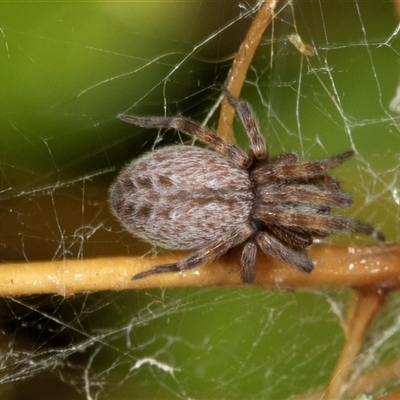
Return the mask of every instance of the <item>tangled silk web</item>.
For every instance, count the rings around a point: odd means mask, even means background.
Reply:
[[[27,266],[37,260],[86,259],[104,256],[152,254],[155,250],[124,233],[108,211],[107,191],[118,170],[132,158],[161,144],[188,139],[172,133],[153,135],[117,121],[116,114],[127,111],[139,114],[183,114],[210,125],[215,124],[219,92],[231,65],[231,56],[237,49],[256,9],[254,2],[197,2],[69,3],[4,3],[0,17],[1,109],[0,164],[0,256],[2,263],[25,262]],[[1,301],[0,360],[0,391],[2,399],[29,398],[98,399],[257,398],[284,399],[326,386],[344,340],[342,325],[353,293],[346,290],[293,291],[246,288],[199,288],[97,293],[64,298],[56,296],[5,298]],[[356,202],[348,215],[364,220],[380,228],[390,240],[398,239],[400,192],[398,167],[400,156],[399,107],[399,26],[391,2],[353,2],[280,2],[275,20],[267,30],[247,77],[242,96],[253,105],[272,154],[293,150],[305,158],[324,157],[352,148],[357,156],[336,170],[344,189],[352,191]],[[400,358],[399,296],[393,292],[379,320],[375,323],[354,366],[353,378]],[[307,59],[288,39],[294,33],[316,49],[316,55]],[[378,384],[368,392],[374,397],[389,387]],[[236,127],[238,142],[245,147],[245,135]],[[340,239],[347,243],[358,238],[346,236]],[[399,386],[399,378],[389,384]]]

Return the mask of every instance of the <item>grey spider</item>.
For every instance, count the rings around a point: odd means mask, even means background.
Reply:
[[[162,148],[131,162],[120,174],[110,191],[110,202],[114,215],[134,236],[164,248],[180,250],[196,250],[180,262],[157,266],[149,270],[133,275],[132,280],[156,274],[188,270],[209,263],[237,245],[243,245],[240,263],[242,280],[247,283],[254,282],[256,256],[258,246],[265,253],[303,272],[310,273],[314,266],[305,249],[312,244],[314,238],[325,238],[338,231],[347,231],[367,235],[384,242],[384,235],[369,224],[343,216],[334,215],[331,208],[348,208],[352,203],[352,196],[348,193],[341,191],[339,181],[328,172],[353,155],[351,150],[325,159],[300,162],[296,153],[288,152],[270,157],[251,108],[245,101],[235,98],[225,89],[224,94],[237,112],[250,140],[250,148],[247,153],[232,143],[226,142],[213,131],[189,119],[178,117],[143,117],[123,114],[119,115],[120,120],[147,128],[173,128],[203,142],[215,151],[192,146],[178,145]]]

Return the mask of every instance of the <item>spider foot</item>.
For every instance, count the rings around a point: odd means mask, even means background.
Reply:
[[[362,221],[354,220],[353,223],[354,226],[353,231],[364,235],[372,237],[374,239],[382,242],[386,240],[385,235],[371,225]]]
[[[172,263],[170,264],[160,265],[146,271],[141,272],[132,276],[131,280],[137,280],[151,275],[155,275],[164,273],[177,272],[181,271],[181,270],[178,265],[178,263]]]

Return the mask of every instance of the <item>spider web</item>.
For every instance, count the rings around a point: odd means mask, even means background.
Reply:
[[[107,190],[119,169],[128,161],[159,143],[187,141],[178,135],[143,131],[117,121],[116,114],[126,111],[138,114],[183,114],[211,125],[216,122],[219,93],[231,65],[230,57],[237,49],[257,8],[255,2],[179,2],[2,3],[0,7],[1,118],[0,153],[0,256],[2,263],[91,258],[116,255],[144,255],[154,250],[130,237],[108,213]],[[0,392],[3,399],[80,399],[231,399],[252,398],[287,399],[326,386],[344,340],[342,326],[353,294],[346,290],[290,291],[253,288],[203,288],[163,289],[85,294],[64,298],[55,295],[1,299],[0,352]],[[252,103],[272,154],[295,150],[303,158],[324,157],[352,148],[357,156],[336,170],[344,188],[353,192],[356,203],[348,214],[378,226],[391,241],[399,238],[400,183],[398,169],[400,154],[399,26],[391,3],[382,1],[312,2],[280,3],[275,21],[268,29],[252,65],[241,96]],[[355,362],[354,377],[399,359],[399,295],[393,293],[365,342],[362,353]],[[317,54],[307,60],[288,39],[294,33],[316,48]],[[371,399],[400,384],[398,377],[386,385],[378,385],[369,391]],[[235,128],[239,144],[246,147],[246,137],[238,124]],[[346,243],[357,239],[346,236],[338,239]]]

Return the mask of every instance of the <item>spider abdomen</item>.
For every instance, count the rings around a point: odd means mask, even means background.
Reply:
[[[170,249],[191,249],[203,247],[233,231],[237,226],[248,223],[254,200],[254,193],[248,172],[238,166],[231,160],[207,149],[188,146],[171,146],[148,154],[128,165],[111,189],[111,204],[114,213],[131,233],[151,243]]]

